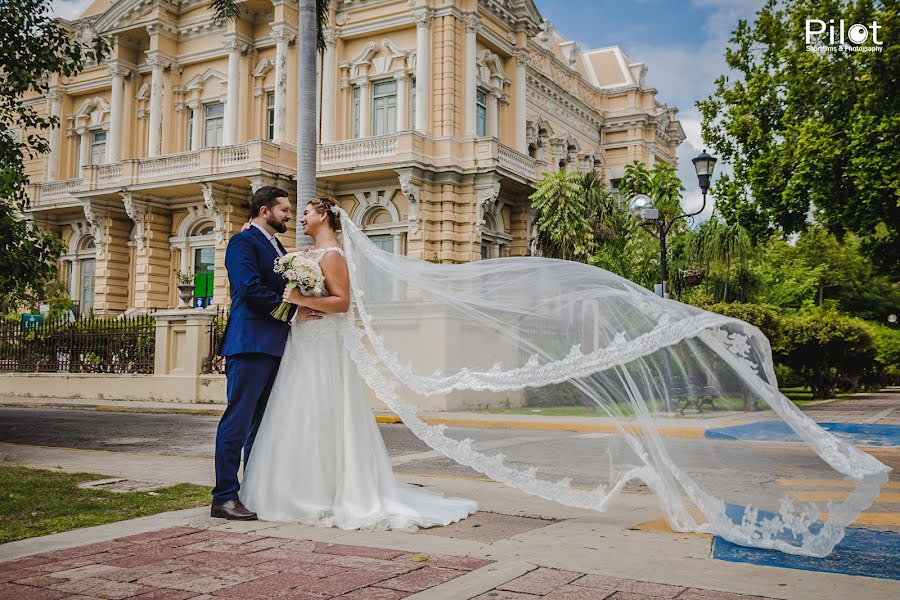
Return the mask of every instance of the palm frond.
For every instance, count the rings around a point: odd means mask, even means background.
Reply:
[[[325,49],[325,44],[324,29],[328,24],[329,0],[317,0],[316,5],[317,33],[317,38],[316,42],[317,48],[321,51]]]
[[[216,25],[221,25],[233,21],[238,17],[239,11],[237,0],[211,0],[211,7],[215,16],[214,17],[214,21]]]

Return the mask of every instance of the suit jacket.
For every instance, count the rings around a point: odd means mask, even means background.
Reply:
[[[285,278],[273,270],[278,253],[262,232],[254,226],[236,234],[230,240],[226,250],[225,263],[230,283],[231,310],[218,355],[227,356],[245,353],[259,353],[282,357],[290,325],[272,317],[270,313],[281,303],[283,292],[287,282]]]

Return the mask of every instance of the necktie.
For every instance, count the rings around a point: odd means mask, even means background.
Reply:
[[[272,244],[276,251],[276,254],[280,257],[286,254],[283,249],[276,237],[272,236],[270,239],[271,244]]]

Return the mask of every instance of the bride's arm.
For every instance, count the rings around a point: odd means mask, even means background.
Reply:
[[[348,311],[350,303],[350,285],[348,269],[344,258],[336,252],[329,252],[322,259],[320,264],[326,283],[327,288],[330,295],[325,297],[311,297],[303,296],[297,288],[286,290],[283,297],[285,301],[323,313],[343,313]]]

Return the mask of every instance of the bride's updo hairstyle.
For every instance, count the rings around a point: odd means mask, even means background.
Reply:
[[[311,205],[318,214],[326,216],[328,222],[334,231],[339,231],[341,228],[339,215],[331,209],[336,206],[336,202],[329,198],[322,197],[310,200],[308,204]]]

